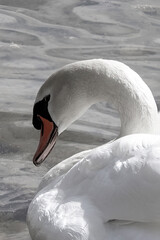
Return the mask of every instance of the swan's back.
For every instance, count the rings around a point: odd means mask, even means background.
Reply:
[[[131,236],[129,239],[148,240],[146,228],[148,228],[153,240],[157,240],[156,234],[157,230],[160,237],[160,232],[156,226],[160,226],[160,209],[159,205],[160,201],[160,137],[152,135],[138,134],[128,136],[102,146],[95,149],[86,157],[79,162],[56,182],[52,182],[38,193],[30,206],[28,214],[30,229],[34,229],[31,233],[32,236],[38,234],[34,239],[38,240],[43,239],[52,240],[54,235],[56,240],[65,239],[89,239],[94,240],[119,239],[128,239],[130,229]],[[124,222],[124,226],[117,225]],[[119,238],[113,237],[119,234]],[[128,225],[128,221],[133,223]]]

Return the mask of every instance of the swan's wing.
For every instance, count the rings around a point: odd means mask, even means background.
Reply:
[[[100,196],[98,200],[93,191],[91,193],[91,198],[94,194],[95,203],[99,205],[101,201],[101,211],[105,212],[104,218],[109,219],[113,219],[128,220],[142,222],[160,222],[160,140],[159,136],[138,134],[127,136],[116,141],[109,146],[107,145],[108,151],[101,150],[104,157],[108,158],[106,166],[101,169],[93,181],[93,185],[95,185],[99,178],[99,188],[97,184],[97,195]],[[101,157],[103,164],[104,158]]]
[[[64,177],[58,187],[63,193],[66,198],[78,197],[81,201],[80,197],[85,195],[90,199],[91,199],[95,207],[98,208],[102,215],[102,217],[106,222],[113,219],[132,221],[149,222],[160,222],[160,140],[159,136],[140,134],[124,137],[110,144],[105,145],[93,150],[87,157],[75,165]]]
[[[85,158],[78,162],[65,174],[60,178],[58,182],[52,182],[45,188],[40,191],[30,205],[28,213],[28,223],[32,232],[33,230],[33,237],[36,232],[44,236],[55,236],[57,240],[66,239],[71,235],[75,239],[122,240],[159,240],[160,232],[160,141],[160,137],[148,135],[139,135],[137,134],[119,139],[112,143],[102,146],[87,153]],[[31,228],[34,224],[35,229]]]
[[[85,157],[89,154],[91,150],[87,150],[82,152],[81,152],[74,155],[68,158],[56,165],[44,175],[40,184],[38,190],[39,191],[43,188],[50,184],[52,182],[57,181],[55,182],[59,181],[60,177],[70,170],[74,165]]]

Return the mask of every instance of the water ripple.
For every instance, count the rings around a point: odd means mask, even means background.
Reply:
[[[159,106],[160,92],[159,76],[160,46],[159,32],[160,28],[160,6],[157,0],[148,0],[147,4],[135,0],[131,1],[99,0],[90,1],[72,0],[65,1],[39,0],[0,0],[0,80],[1,84],[0,93],[0,156],[1,160],[0,177],[0,238],[4,240],[30,240],[25,222],[26,210],[35,192],[42,175],[53,165],[77,152],[97,146],[106,142],[118,135],[120,124],[117,112],[108,108],[108,104],[102,103],[93,106],[65,132],[61,135],[54,150],[40,169],[32,165],[32,158],[38,143],[39,132],[33,129],[31,124],[33,104],[37,91],[46,78],[56,70],[66,64],[79,60],[95,58],[103,58],[119,60],[126,63],[139,73],[151,88]]]

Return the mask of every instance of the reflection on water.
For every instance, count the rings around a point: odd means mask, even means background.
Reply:
[[[115,59],[126,63],[138,72],[151,88],[158,103],[160,98],[159,94],[160,86],[159,82],[160,36],[160,5],[159,0],[125,1],[104,0],[100,1],[80,0],[57,1],[45,0],[26,1],[16,0],[0,0],[0,84],[0,157],[1,161],[0,174],[0,239],[7,240],[29,240],[30,238],[26,227],[25,218],[28,205],[32,198],[43,174],[54,164],[79,151],[94,147],[104,143],[115,137],[118,133],[120,124],[117,113],[113,110],[108,108],[105,103],[94,106],[65,132],[60,137],[54,150],[47,160],[39,169],[32,165],[32,157],[37,146],[39,133],[31,126],[32,106],[37,92],[42,83],[51,73],[65,64],[84,59],[99,58]]]

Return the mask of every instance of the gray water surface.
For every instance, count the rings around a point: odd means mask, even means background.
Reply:
[[[66,64],[79,60],[97,58],[115,59],[124,62],[138,72],[151,89],[159,105],[160,97],[160,18],[160,0],[124,0],[118,1],[108,0],[66,0],[28,0],[24,1],[18,0],[0,0],[0,119],[0,240],[30,240],[25,220],[28,206],[34,195],[41,178],[53,165],[77,152],[97,146],[106,142],[118,135],[120,124],[117,111],[108,108],[106,103],[100,103],[92,107],[64,133],[60,136],[55,148],[42,166],[37,169],[32,163],[32,158],[39,141],[39,132],[33,129],[31,121],[32,117],[32,108],[37,91],[46,78],[56,70]]]

